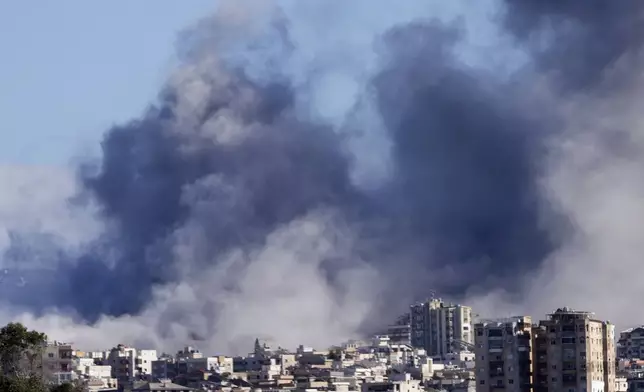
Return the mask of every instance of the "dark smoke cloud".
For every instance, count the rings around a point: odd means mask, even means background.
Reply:
[[[539,204],[538,180],[544,155],[544,142],[549,135],[546,122],[521,108],[523,90],[499,80],[487,72],[468,68],[456,59],[453,49],[459,37],[459,31],[435,24],[415,24],[390,31],[386,41],[390,62],[376,80],[381,111],[393,141],[396,166],[394,185],[399,193],[399,207],[404,213],[413,237],[420,242],[432,243],[428,251],[435,268],[448,267],[460,273],[438,288],[445,291],[451,284],[455,294],[477,284],[502,284],[508,277],[537,267],[554,246],[545,229],[540,226],[540,215],[544,210]],[[494,282],[483,282],[481,277],[495,277]],[[481,274],[466,274],[478,270]]]
[[[625,53],[641,49],[644,38],[644,3],[634,0],[620,1],[534,0],[516,1],[506,0],[507,6],[506,23],[508,28],[522,42],[528,42],[535,56],[536,65],[545,70],[556,74],[558,84],[565,89],[592,89],[602,81],[604,71],[612,66]]]
[[[367,227],[371,221],[385,222],[377,246],[398,247],[387,243],[399,228],[405,230],[405,242],[417,248],[408,268],[396,265],[402,272],[417,268],[424,270],[424,279],[446,293],[457,295],[473,285],[500,284],[506,276],[535,268],[553,246],[539,225],[536,180],[544,132],[512,104],[520,94],[485,74],[464,68],[452,53],[460,32],[437,23],[421,23],[396,29],[388,34],[384,56],[391,60],[374,81],[380,109],[393,143],[395,180],[372,195],[360,191],[349,181],[350,160],[340,138],[331,128],[298,121],[293,112],[293,93],[288,85],[259,86],[237,69],[222,77],[224,83],[200,105],[204,110],[191,114],[193,123],[183,121],[177,110],[183,91],[168,90],[161,106],[152,110],[142,119],[109,131],[103,144],[104,158],[97,175],[84,177],[84,185],[102,205],[105,218],[114,222],[114,235],[104,247],[119,249],[108,265],[102,253],[88,255],[66,273],[68,287],[85,293],[80,297],[64,290],[56,303],[78,312],[90,322],[105,314],[116,316],[139,313],[151,300],[154,288],[183,278],[169,255],[175,243],[169,237],[193,215],[208,241],[188,263],[216,263],[233,248],[257,246],[275,229],[319,207],[335,207]],[[221,141],[224,124],[209,125],[209,121],[224,118],[248,134],[231,143]],[[496,280],[488,282],[461,273],[473,267]],[[447,268],[456,275],[442,282],[428,274]],[[387,203],[371,204],[381,191],[391,198]],[[391,269],[376,257],[372,261],[377,268]],[[323,264],[333,269],[343,264],[335,260]],[[338,276],[332,271],[326,271],[326,277]]]
[[[105,218],[115,222],[115,237],[106,246],[120,249],[111,266],[92,254],[69,271],[65,271],[70,289],[84,292],[81,298],[67,291],[58,301],[59,305],[66,304],[93,322],[103,313],[116,316],[138,313],[151,300],[152,288],[183,278],[168,255],[172,250],[166,240],[174,231],[184,225],[190,216],[195,216],[208,243],[190,262],[195,264],[210,263],[235,247],[259,245],[271,231],[316,208],[327,205],[344,207],[350,203],[354,193],[348,178],[348,158],[342,151],[339,138],[329,129],[300,122],[293,116],[291,93],[288,86],[279,85],[260,87],[242,76],[231,76],[223,88],[227,94],[212,96],[194,129],[184,129],[173,111],[176,105],[172,96],[142,119],[108,131],[103,144],[104,159],[97,175],[84,177],[84,185],[102,205]],[[244,140],[230,144],[217,143],[205,130],[207,121],[225,117],[251,132]]]
[[[553,168],[568,173],[569,162],[552,161],[561,155],[556,145],[569,137],[574,106],[556,97],[562,90],[586,93],[595,106],[595,93],[609,66],[640,47],[640,6],[633,2],[595,3],[536,1],[502,2],[505,32],[529,52],[527,64],[509,75],[496,73],[484,66],[465,61],[459,52],[467,39],[468,25],[425,20],[405,21],[376,38],[377,68],[369,76],[343,121],[325,121],[304,110],[326,67],[336,52],[325,47],[325,57],[305,66],[297,54],[309,49],[294,37],[287,11],[249,16],[243,6],[229,5],[225,19],[207,19],[184,43],[185,61],[164,88],[158,103],[140,118],[106,132],[101,163],[81,169],[83,192],[99,205],[106,231],[79,256],[61,255],[54,281],[41,286],[49,295],[45,304],[31,296],[16,296],[14,304],[41,310],[51,306],[71,312],[85,322],[122,329],[128,326],[131,340],[145,335],[144,323],[155,326],[156,343],[188,341],[203,337],[234,351],[258,334],[271,333],[290,344],[303,337],[323,344],[348,337],[374,322],[379,324],[402,309],[390,307],[428,294],[429,288],[462,300],[468,293],[501,291],[515,301],[521,301],[527,279],[536,276],[541,284],[578,232],[584,214],[565,199],[568,189],[560,184]],[[382,157],[389,175],[367,188],[352,177],[360,160],[354,134],[376,132],[359,121],[364,107],[376,108],[368,115],[381,120],[390,154]],[[269,26],[266,32],[245,33],[250,26]],[[221,32],[228,40],[223,48],[216,38]],[[270,20],[266,25],[249,23],[249,19]],[[241,46],[229,43],[241,38]]]

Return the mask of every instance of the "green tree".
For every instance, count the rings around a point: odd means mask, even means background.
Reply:
[[[31,375],[37,373],[41,364],[42,354],[42,350],[46,346],[47,336],[43,333],[35,331],[29,331],[26,327],[19,323],[11,323],[0,329],[0,361],[3,373],[6,376],[12,377]]]
[[[47,392],[48,389],[42,379],[42,355],[43,349],[46,345],[47,337],[44,333],[29,330],[20,323],[11,323],[0,329],[0,367],[2,371],[0,375],[0,390],[8,392]]]
[[[83,390],[82,386],[73,384],[71,383],[64,383],[64,384],[53,386],[50,390],[50,392],[82,392]]]
[[[47,388],[40,377],[8,377],[0,374],[0,391],[5,392],[48,392]]]

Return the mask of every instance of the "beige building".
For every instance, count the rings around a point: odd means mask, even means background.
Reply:
[[[616,388],[615,371],[615,361],[614,326],[608,322],[595,319],[593,313],[577,311],[564,307],[557,310],[545,320],[541,320],[538,326],[533,327],[534,392],[614,392]]]
[[[418,348],[424,348],[430,357],[444,357],[448,354],[472,345],[474,341],[472,329],[472,309],[465,305],[444,303],[441,299],[433,299],[410,306],[410,329],[411,345]]]
[[[73,350],[71,344],[58,342],[54,341],[47,344],[43,354],[43,368],[47,370],[51,373],[66,372],[71,372],[72,368]]]
[[[474,324],[475,336],[476,392],[484,392],[502,390],[508,392],[527,392],[532,390],[532,363],[531,334],[532,326],[530,317],[525,316],[500,320],[481,322]]]

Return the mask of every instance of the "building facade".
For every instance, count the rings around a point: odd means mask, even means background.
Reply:
[[[639,327],[633,328],[621,332],[620,335],[617,346],[617,357],[621,359],[644,358],[644,325]]]
[[[447,304],[439,299],[433,299],[410,306],[411,346],[425,349],[428,355],[434,357],[443,357],[447,354],[460,351],[464,347],[470,347],[474,342],[472,327],[472,311],[470,307],[457,304]]]
[[[508,319],[476,323],[474,327],[475,333],[475,361],[477,383],[476,392],[484,392],[502,390],[509,392],[527,392],[532,391],[532,341],[531,334],[532,328],[531,317],[523,316]]]
[[[616,388],[614,326],[608,322],[595,319],[593,314],[589,312],[577,311],[564,307],[557,310],[533,328],[534,388],[535,392],[557,391],[574,392],[614,392]]]
[[[58,384],[70,381],[73,379],[73,350],[71,344],[53,341],[48,343],[43,352],[42,363],[43,377],[48,380]]]
[[[387,334],[390,339],[392,344],[398,344],[411,345],[411,314],[407,313],[399,317],[393,325],[390,325],[387,329]]]

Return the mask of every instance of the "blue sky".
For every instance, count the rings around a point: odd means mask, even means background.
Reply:
[[[0,2],[0,113],[0,164],[21,165],[61,165],[69,163],[73,158],[97,151],[102,133],[113,123],[124,121],[140,113],[155,96],[158,89],[171,68],[177,32],[214,9],[215,0],[193,0],[187,1],[165,0],[68,0],[54,1],[21,0]]]

